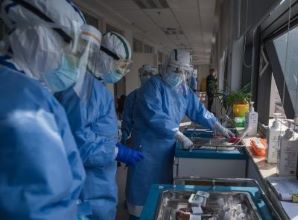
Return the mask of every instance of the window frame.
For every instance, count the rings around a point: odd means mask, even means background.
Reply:
[[[280,36],[288,31],[288,26],[289,12],[291,12],[291,16],[290,29],[298,25],[298,0],[292,0],[291,11],[289,9],[289,4],[290,0],[286,0],[283,4],[278,6],[270,12],[267,15],[256,27],[251,29],[253,45],[252,60],[252,70],[251,74],[252,80],[252,96],[256,103],[256,108],[259,113],[259,118],[261,123],[268,124],[270,111],[270,102],[264,102],[264,100],[270,100],[270,96],[271,92],[268,80],[271,82],[272,75],[275,79],[280,97],[285,96],[284,103],[284,110],[287,118],[294,118],[295,113],[287,86],[286,84],[285,93],[283,95],[284,77],[273,42],[273,40]],[[260,53],[262,46],[269,62],[269,65],[261,77],[260,75],[260,61],[261,55]]]

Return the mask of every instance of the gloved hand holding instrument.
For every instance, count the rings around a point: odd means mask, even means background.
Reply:
[[[184,149],[191,149],[193,146],[193,142],[181,132],[178,130],[177,132],[176,130],[175,137],[178,141],[182,143]]]
[[[218,133],[222,135],[227,138],[231,138],[235,137],[235,134],[231,131],[223,126],[218,122],[214,125],[213,129],[216,134],[218,134]]]

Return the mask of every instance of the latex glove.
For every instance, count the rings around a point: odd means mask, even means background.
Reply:
[[[178,130],[175,134],[175,138],[183,144],[183,148],[186,149],[188,149],[192,147],[193,146],[193,142],[191,140]]]
[[[117,161],[122,162],[128,165],[129,166],[135,166],[137,162],[138,162],[144,158],[144,156],[142,152],[135,150],[124,145],[119,143],[117,143],[116,146],[118,150],[118,152],[116,158]]]
[[[235,134],[228,129],[223,126],[218,122],[217,122],[214,127],[213,129],[215,133],[219,133],[221,134],[227,138],[234,138],[235,136]]]

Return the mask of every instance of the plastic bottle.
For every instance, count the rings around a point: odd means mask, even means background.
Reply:
[[[258,114],[259,113],[255,112],[253,105],[254,105],[254,102],[250,102],[250,109],[248,113],[246,113],[245,120],[246,122],[247,136],[255,136],[257,135],[258,121]]]
[[[278,172],[280,176],[295,176],[296,174],[298,154],[298,136],[297,132],[295,132],[293,128],[292,129],[291,127],[286,130],[285,134],[281,137],[280,146],[280,151],[278,161]]]
[[[282,127],[280,122],[278,121],[278,117],[282,114],[276,113],[274,113],[275,120],[274,121],[271,127],[269,128],[268,133],[267,139],[268,141],[268,146],[267,150],[266,157],[268,163],[277,163],[278,154],[279,150],[279,140],[281,135],[283,135]]]

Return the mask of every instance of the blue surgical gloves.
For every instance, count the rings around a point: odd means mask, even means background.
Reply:
[[[144,158],[144,156],[142,152],[135,150],[124,145],[120,143],[117,143],[116,146],[118,151],[117,153],[116,160],[120,162],[122,162],[129,166],[135,166],[137,163],[138,162]]]
[[[184,149],[189,149],[193,147],[193,142],[181,132],[178,129],[175,134],[175,138],[180,142],[182,143]]]
[[[214,132],[217,134],[219,133],[220,134],[226,137],[226,138],[230,138],[235,137],[234,133],[232,132],[228,129],[223,126],[218,122],[217,121],[213,128]]]

